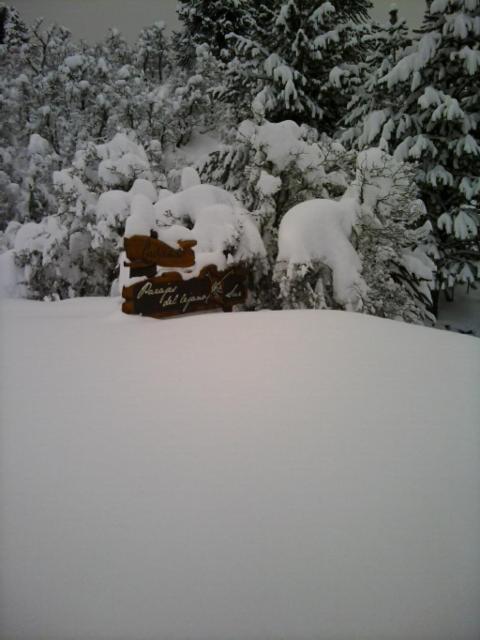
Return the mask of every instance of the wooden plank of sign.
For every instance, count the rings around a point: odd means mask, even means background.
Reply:
[[[225,311],[231,311],[232,307],[245,301],[247,293],[245,269],[237,266],[219,272],[216,266],[210,265],[202,269],[198,277],[184,280],[178,272],[170,272],[154,278],[150,278],[142,282],[123,288],[122,294],[125,299],[122,309],[126,314],[138,314],[159,318],[219,308]]]
[[[192,249],[197,243],[195,240],[181,240],[177,243],[179,248],[175,248],[155,238],[139,235],[135,235],[128,238],[124,238],[124,246],[127,257],[132,263],[140,263],[145,266],[154,264],[158,266],[170,268],[185,268],[195,265],[195,255]]]
[[[156,276],[157,270],[157,266],[153,264],[148,265],[141,263],[125,263],[125,266],[130,267],[130,277],[133,278],[140,277],[144,277],[151,278]]]

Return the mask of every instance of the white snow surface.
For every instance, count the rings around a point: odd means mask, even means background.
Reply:
[[[480,343],[479,339],[343,312],[295,311],[197,315],[163,321],[122,315],[116,299],[78,299],[57,303],[5,300],[1,305],[0,462],[0,638],[47,639],[263,640],[267,639],[476,640],[480,634],[480,395]]]

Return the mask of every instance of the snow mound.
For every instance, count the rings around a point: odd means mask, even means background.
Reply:
[[[131,204],[131,212],[125,227],[125,237],[130,237],[134,235],[150,235],[150,231],[155,228],[154,210],[151,202],[144,194],[137,194],[132,197]]]
[[[310,265],[314,263],[323,263],[332,270],[334,299],[341,305],[353,309],[358,305],[358,292],[365,289],[365,284],[361,276],[361,260],[349,240],[356,213],[356,205],[354,199],[346,199],[339,202],[325,199],[317,199],[304,202],[290,209],[282,219],[279,230],[277,264],[286,263],[288,269],[298,265]]]
[[[157,191],[151,181],[144,179],[137,179],[134,183],[129,192],[132,196],[134,195],[141,194],[145,196],[149,199],[152,204],[156,202],[158,198]]]
[[[1,638],[38,638],[155,638],[159,640],[259,638],[407,640],[476,640],[480,634],[480,451],[479,414],[480,340],[344,312],[270,312],[198,315],[163,321],[123,316],[115,299],[77,299],[56,304],[8,300],[0,307],[2,329],[0,487]]]

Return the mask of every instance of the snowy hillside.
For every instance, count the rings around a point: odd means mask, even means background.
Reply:
[[[308,311],[208,314],[162,321],[121,315],[118,300],[86,298],[56,303],[4,300],[1,307],[0,464],[0,638],[209,640],[326,639],[474,639],[480,636],[480,395],[480,340],[349,313]]]

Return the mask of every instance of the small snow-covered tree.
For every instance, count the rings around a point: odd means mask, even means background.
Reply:
[[[274,274],[283,308],[332,308],[360,311],[377,316],[424,324],[435,320],[428,310],[431,301],[430,289],[433,285],[434,266],[427,254],[427,246],[431,238],[429,225],[422,225],[423,204],[416,199],[416,187],[411,168],[396,161],[379,149],[372,149],[358,155],[355,181],[340,200],[322,199],[307,201],[292,208],[282,219],[279,231],[279,252]]]
[[[354,229],[353,241],[362,263],[362,276],[368,288],[363,298],[364,312],[383,317],[418,323],[431,323],[435,320],[430,311],[432,300],[431,292],[434,287],[435,267],[430,257],[434,240],[430,223],[425,221],[425,205],[418,197],[418,188],[415,182],[415,169],[407,163],[399,162],[383,151],[373,148],[360,153],[357,159],[357,171],[355,189],[360,206]]]

